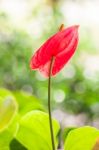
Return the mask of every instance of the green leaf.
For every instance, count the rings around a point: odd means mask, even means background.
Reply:
[[[0,133],[0,150],[5,150],[9,150],[9,144],[12,139],[12,135],[7,131],[4,131]],[[2,148],[3,149],[1,149],[1,148]]]
[[[17,121],[17,117],[18,107],[14,97],[12,93],[9,91],[5,89],[0,89],[0,150],[10,150],[9,147],[10,142],[13,138],[16,133],[18,126]]]
[[[41,111],[37,111],[35,110],[33,111],[32,111],[28,113],[24,116],[22,118],[20,122],[19,132],[18,130],[17,134],[16,139],[21,143],[27,148],[30,150],[52,150],[51,143],[50,133],[49,126],[49,118],[47,113]],[[56,146],[57,144],[57,136],[59,131],[59,127],[60,128],[58,123],[54,118],[53,121],[54,134],[55,142]]]
[[[15,99],[14,95],[12,94],[13,93],[8,90],[3,88],[0,88],[0,102],[2,97],[2,100],[8,97],[12,98],[10,99]]]
[[[34,96],[26,92],[21,91],[17,91],[13,93],[16,98],[17,101],[19,105],[19,112],[22,116],[23,115],[32,110],[40,110],[44,111],[44,107],[43,107],[38,99]]]
[[[64,143],[70,131],[76,129],[76,127],[69,127],[65,128],[62,132],[62,137]]]
[[[17,118],[18,117],[15,117],[12,123],[6,128],[4,128],[6,129],[1,132],[0,133],[0,148],[3,148],[1,149],[0,150],[9,150],[9,147],[10,143],[15,135],[16,135],[18,129]]]
[[[8,93],[4,92],[6,93],[4,96],[2,92],[0,96],[3,98],[1,98],[0,107],[0,132],[9,126],[13,120],[17,112],[18,108],[17,104],[14,97],[11,95],[5,95]]]
[[[82,127],[77,129],[72,130],[68,135],[68,136],[65,142],[64,150],[92,150],[92,149],[96,142],[96,140],[99,136],[99,130],[97,130],[97,129],[93,127],[85,126],[86,127]]]

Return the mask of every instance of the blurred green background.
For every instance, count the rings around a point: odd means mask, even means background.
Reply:
[[[99,31],[99,17],[96,15],[99,14],[99,8],[98,10],[99,1],[97,0],[92,1],[90,0],[40,0],[0,0],[0,87],[8,89],[13,92],[14,91],[25,91],[36,96],[44,106],[47,109],[47,79],[42,76],[38,71],[31,71],[29,67],[30,58],[33,54],[43,43],[47,39],[52,35],[57,32],[60,25],[64,23],[66,27],[70,25],[76,24],[80,24],[79,33],[79,43],[78,48],[74,56],[58,75],[52,79],[52,103],[53,115],[60,121],[63,126],[80,126],[86,124],[90,124],[94,126],[99,127],[99,37],[98,39]]]

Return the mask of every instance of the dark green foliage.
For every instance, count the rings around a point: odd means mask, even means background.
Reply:
[[[10,150],[29,150],[26,148],[19,142],[15,139],[13,139],[10,144]]]

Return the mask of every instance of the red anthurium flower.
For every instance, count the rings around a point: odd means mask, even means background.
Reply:
[[[49,75],[49,69],[50,63],[53,57],[54,60],[53,61],[52,71],[51,74],[52,76],[57,74],[64,66],[67,63],[74,53],[76,49],[78,42],[78,25],[73,25],[75,26],[68,27],[67,29],[63,29],[63,30],[58,32],[47,40],[36,52],[33,56],[30,63],[30,68],[33,69],[39,69],[40,73],[41,71],[47,78]]]

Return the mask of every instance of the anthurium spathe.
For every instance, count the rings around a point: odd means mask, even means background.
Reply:
[[[64,66],[70,59],[74,53],[77,47],[78,41],[78,25],[73,25],[75,26],[67,27],[69,28],[59,30],[56,34],[49,38],[36,52],[33,56],[30,63],[30,68],[33,69],[39,69],[40,73],[41,71],[47,78],[49,75],[49,68],[52,58],[53,60],[53,64],[51,74],[51,76],[56,75]]]

